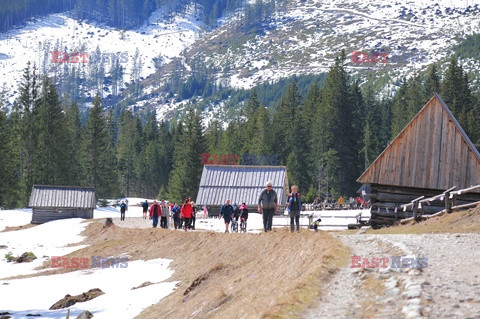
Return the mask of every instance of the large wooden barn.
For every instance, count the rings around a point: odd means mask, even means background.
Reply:
[[[210,217],[218,215],[221,207],[224,204],[226,199],[230,199],[232,204],[236,203],[239,205],[244,202],[250,211],[257,211],[258,198],[261,192],[265,187],[267,181],[272,181],[273,189],[277,192],[279,207],[285,206],[288,188],[288,180],[285,166],[262,166],[240,165],[204,165],[198,193],[195,203],[198,207],[203,207],[203,205],[207,205]]]
[[[34,185],[32,191],[29,202],[29,207],[32,207],[32,224],[40,224],[54,220],[70,218],[84,218],[88,219],[93,218],[93,212],[96,205],[95,198],[95,189],[86,187],[62,186],[56,186]]]
[[[411,212],[400,210],[400,205],[405,204],[421,196],[429,197],[437,195],[454,186],[460,189],[480,184],[480,154],[439,95],[435,94],[429,101],[356,181],[365,184],[370,184],[371,190],[372,215],[371,220],[372,227],[392,224],[396,219],[411,216]],[[437,212],[444,208],[443,202],[431,202],[424,209],[426,214]],[[462,195],[457,198],[459,203],[480,200],[480,195],[476,193]]]

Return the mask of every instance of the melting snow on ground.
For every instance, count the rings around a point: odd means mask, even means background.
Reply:
[[[78,303],[70,307],[72,319],[84,310],[92,312],[96,318],[133,318],[143,310],[174,291],[177,282],[168,281],[174,270],[168,268],[171,260],[163,259],[130,261],[111,268],[90,268],[57,275],[41,275],[42,270],[34,270],[53,256],[63,256],[86,246],[78,245],[84,238],[80,234],[90,222],[76,218],[54,221],[28,228],[14,231],[0,232],[0,296],[9,296],[2,298],[0,312],[9,312],[13,318],[30,318],[29,314],[40,314],[42,318],[66,318],[67,309],[55,310],[48,310],[54,303],[63,298],[66,294],[77,295],[94,288],[100,288],[105,294],[86,302]],[[347,224],[355,222],[354,216],[361,211],[368,218],[368,210],[341,210],[337,211],[325,211],[303,212],[301,220],[302,230],[309,224],[309,215],[322,218],[321,230],[336,230],[345,229]],[[0,230],[6,227],[25,225],[31,221],[32,209],[20,209],[18,210],[0,211]],[[205,217],[202,212],[197,212],[196,229],[200,231],[224,232],[225,226],[223,219]],[[145,199],[139,198],[128,198],[129,207],[126,214],[127,222],[129,218],[136,218],[143,221],[140,203]],[[262,216],[255,212],[248,215],[247,233],[257,233],[263,230]],[[5,256],[10,251],[14,257],[32,251],[38,258],[30,263],[8,263]],[[107,217],[119,217],[119,207],[96,208],[93,215],[97,219],[103,219]],[[286,215],[274,217],[274,227],[288,227],[289,219]],[[18,279],[5,279],[13,276],[35,274],[35,277]],[[148,281],[155,283],[143,288],[131,290]],[[147,219],[142,227],[151,227],[151,221]]]

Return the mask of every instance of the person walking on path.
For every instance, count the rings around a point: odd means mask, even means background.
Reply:
[[[174,222],[174,228],[176,229],[180,229],[180,208],[175,202],[174,205],[172,209]]]
[[[264,231],[267,232],[272,230],[273,215],[278,209],[278,201],[276,192],[273,190],[273,186],[271,181],[266,182],[266,188],[261,193],[258,200],[258,212],[263,214],[263,219]]]
[[[141,203],[141,204],[143,211],[143,218],[146,219],[147,217],[148,206],[148,202],[145,198],[145,201]]]
[[[226,199],[225,203],[221,208],[219,218],[223,217],[225,222],[225,233],[229,233],[229,225],[231,221],[233,212],[234,210],[232,205],[230,205],[230,199]]]
[[[124,221],[125,219],[125,214],[127,207],[127,205],[126,205],[124,200],[123,199],[120,205],[121,221]]]
[[[290,220],[290,229],[293,234],[295,228],[295,223],[296,224],[296,231],[299,232],[299,226],[300,210],[302,206],[300,193],[299,195],[298,190],[298,186],[294,184],[291,188],[292,192],[288,195],[287,206],[287,210],[289,214]]]
[[[181,207],[181,217],[183,217],[184,221],[184,230],[186,231],[189,229],[191,221],[193,210],[192,206],[191,206],[189,197],[187,197],[184,202],[184,203]]]
[[[155,199],[151,207],[150,208],[150,218],[153,219],[153,228],[156,228],[158,224],[158,218],[161,214],[161,207],[157,202]]]
[[[168,211],[168,207],[165,202],[166,201],[162,201],[161,208],[161,214],[160,227],[166,229],[167,227],[167,220],[169,212]]]
[[[196,213],[195,210],[195,204],[192,200],[191,204],[193,212],[192,210],[192,217],[190,225],[190,229],[195,230]]]

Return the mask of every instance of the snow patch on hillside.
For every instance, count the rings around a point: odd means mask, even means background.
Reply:
[[[201,29],[201,24],[191,7],[184,16],[175,16],[169,21],[164,20],[165,7],[153,13],[145,24],[138,29],[125,31],[91,22],[77,20],[70,17],[70,13],[52,14],[40,19],[35,19],[27,23],[25,27],[15,29],[0,35],[0,86],[8,93],[7,98],[11,104],[18,95],[19,76],[29,61],[36,64],[41,74],[54,72],[55,68],[62,68],[66,65],[62,63],[52,63],[52,51],[59,51],[63,53],[82,52],[91,54],[98,47],[103,54],[121,54],[125,57],[122,66],[126,69],[124,78],[125,82],[129,82],[136,50],[138,49],[142,65],[140,75],[143,79],[156,71],[152,58],[162,56],[165,63],[180,55],[183,50],[195,42]],[[111,69],[112,57],[105,56],[105,63],[106,73]],[[85,72],[90,72],[88,63],[78,63],[84,67]]]

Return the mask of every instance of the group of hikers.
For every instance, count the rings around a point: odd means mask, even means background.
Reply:
[[[258,200],[257,211],[262,214],[264,232],[269,232],[272,230],[273,218],[274,214],[278,211],[278,199],[276,191],[273,188],[273,183],[269,180],[266,184],[266,188],[260,193]],[[299,223],[300,219],[300,212],[302,208],[301,197],[298,191],[298,186],[294,184],[291,188],[291,192],[288,196],[286,206],[286,210],[288,211],[290,219],[290,228],[291,232],[300,231],[300,227]],[[236,209],[230,204],[230,199],[227,199],[220,210],[220,218],[223,217],[225,224],[225,233],[229,233],[229,226],[234,218],[234,223],[238,222],[239,217],[246,221],[248,218],[248,209],[244,202],[238,209],[238,214],[235,213]]]
[[[190,197],[186,197],[182,205],[165,201],[160,201],[154,200],[150,208],[147,200],[141,203],[143,210],[143,218],[146,219],[147,215],[152,220],[152,224],[155,229],[158,225],[160,219],[160,227],[168,230],[170,218],[173,219],[175,229],[194,230],[196,217],[195,210],[195,203],[190,201]],[[278,198],[271,181],[267,181],[265,189],[259,194],[257,210],[263,216],[263,227],[265,232],[269,232],[272,230],[273,216],[278,210]],[[219,219],[223,217],[225,224],[225,233],[229,233],[230,222],[235,231],[233,226],[238,227],[238,221],[241,221],[242,230],[246,232],[246,223],[248,219],[248,210],[247,206],[244,202],[240,206],[232,205],[230,199],[226,199],[225,203],[220,209]],[[302,208],[301,196],[298,192],[298,186],[293,185],[287,199],[286,208],[290,218],[290,228],[291,232],[300,232],[300,212]],[[121,220],[125,220],[125,211],[129,208],[123,200],[120,206]]]
[[[149,208],[147,199],[141,203],[143,211],[143,218],[147,219],[147,214],[152,221],[153,228],[157,228],[159,219],[160,219],[160,228],[169,229],[169,222],[171,217],[173,220],[175,229],[184,229],[186,232],[190,229],[195,230],[195,215],[194,202],[191,202],[189,197],[187,197],[181,206],[176,203],[170,203],[167,201],[160,201],[154,200],[152,205]]]

